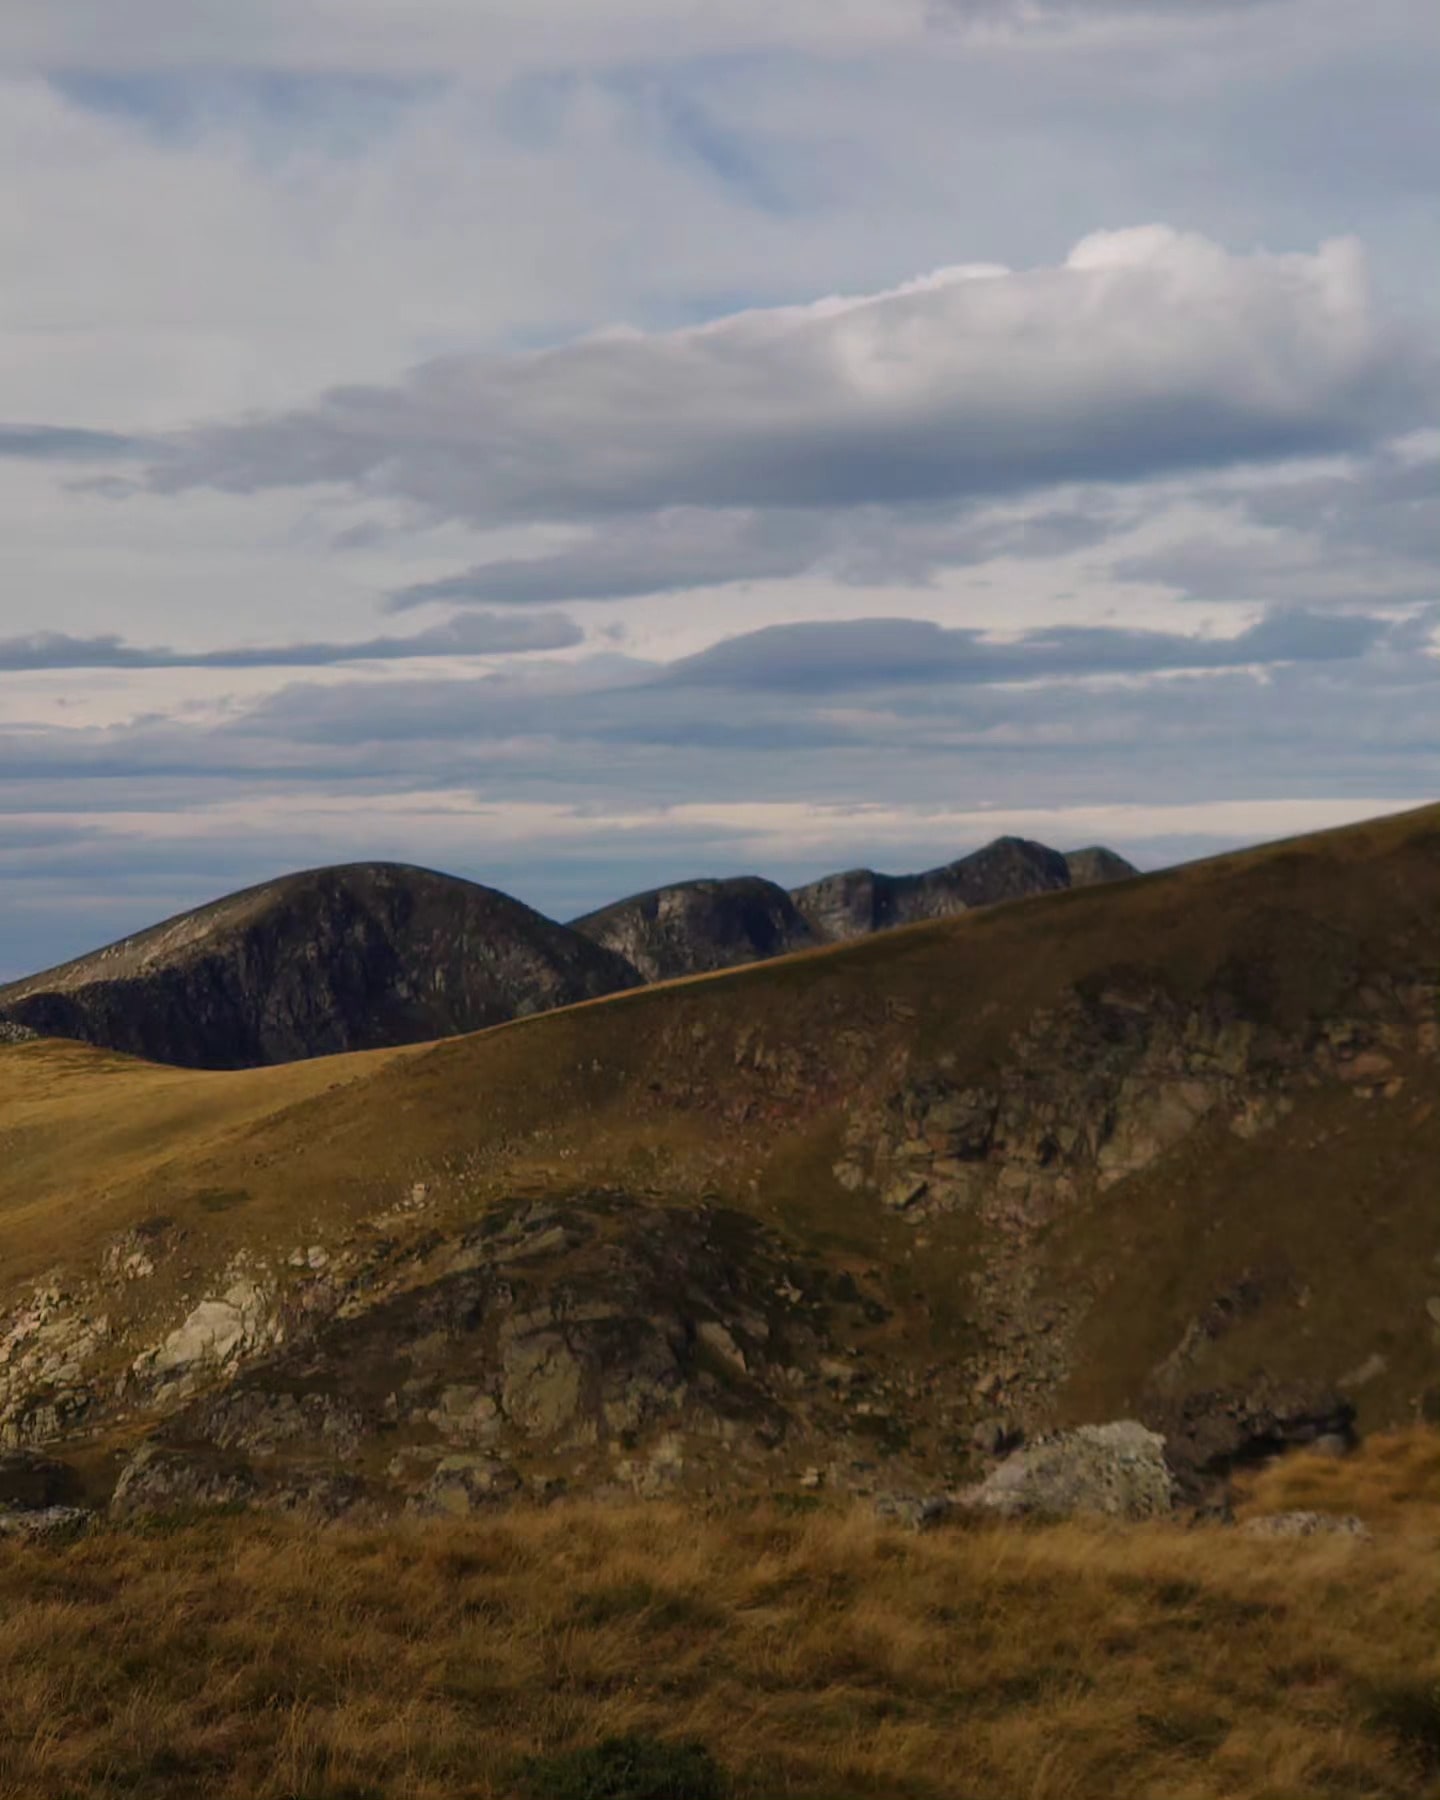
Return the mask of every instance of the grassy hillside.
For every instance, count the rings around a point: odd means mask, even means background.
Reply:
[[[689,1207],[708,1197],[756,1216],[833,1271],[871,1277],[890,1314],[875,1335],[911,1374],[919,1449],[945,1463],[943,1433],[963,1430],[977,1375],[997,1371],[1003,1407],[1029,1423],[1123,1414],[1144,1390],[1244,1382],[1259,1370],[1331,1381],[1368,1366],[1354,1394],[1366,1426],[1413,1419],[1440,1378],[1431,1300],[1440,1292],[1434,1170],[1440,1168],[1436,996],[1440,973],[1440,808],[1106,887],[1061,893],[760,966],[646,989],[440,1044],[243,1072],[177,1072],[54,1041],[0,1046],[0,1301],[17,1306],[41,1278],[86,1279],[120,1231],[153,1226],[178,1247],[148,1282],[89,1303],[124,1323],[114,1370],[224,1281],[238,1254],[284,1269],[294,1251],[379,1234],[392,1246],[459,1229],[504,1198],[609,1192]],[[927,1152],[922,1139],[979,1093],[996,1097],[985,1143]],[[932,1196],[908,1211],[885,1194],[925,1154]],[[948,1381],[946,1408],[921,1402]]]
[[[641,1791],[579,1785],[586,1752],[618,1733],[697,1741],[733,1800],[1017,1800],[1115,1800],[1430,1800],[1440,1773],[1440,1440],[1412,1434],[1378,1442],[1345,1464],[1300,1458],[1260,1481],[1246,1506],[1256,1516],[1316,1494],[1373,1522],[1375,1540],[1258,1541],[1218,1528],[948,1528],[915,1536],[839,1506],[607,1509],[581,1503],[423,1529],[314,1529],[250,1517],[159,1523],[146,1533],[106,1531],[54,1548],[0,1545],[0,1677],[5,1695],[0,1792],[8,1800],[190,1800],[485,1800]]]

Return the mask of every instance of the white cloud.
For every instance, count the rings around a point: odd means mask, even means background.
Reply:
[[[1325,451],[1364,441],[1386,423],[1413,418],[1434,378],[1426,356],[1375,312],[1359,244],[1338,238],[1307,254],[1233,254],[1195,235],[1157,227],[1087,236],[1061,267],[1010,272],[964,268],[881,293],[736,316],[668,334],[610,331],[556,350],[507,357],[455,355],[419,366],[401,384],[332,391],[309,408],[198,429],[153,474],[162,490],[208,485],[241,493],[325,481],[407,498],[444,515],[490,525],[526,518],[570,519],[679,506],[803,507],[930,501]]]

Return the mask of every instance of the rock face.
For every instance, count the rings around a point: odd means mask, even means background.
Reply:
[[[1129,865],[1109,851],[1077,852],[1083,877],[1076,879],[1065,856],[1034,842],[1016,838],[1002,838],[957,861],[919,874],[892,876],[864,869],[828,876],[793,891],[791,898],[820,941],[841,942],[899,925],[952,916],[970,909],[1136,873]]]
[[[240,1067],[438,1038],[637,985],[641,979],[623,959],[495,890],[400,864],[362,864],[292,875],[184,915],[58,969],[0,989],[0,1014],[37,1033],[84,1040],[158,1061],[198,1067]]]
[[[811,1372],[849,1312],[863,1319],[865,1302],[851,1281],[832,1291],[825,1269],[796,1262],[781,1241],[741,1215],[712,1207],[670,1209],[620,1195],[596,1195],[562,1204],[516,1203],[492,1212],[478,1227],[377,1258],[373,1243],[299,1273],[285,1297],[257,1282],[224,1300],[223,1332],[214,1331],[217,1302],[205,1301],[152,1353],[135,1358],[121,1398],[159,1421],[123,1471],[112,1502],[117,1516],[234,1502],[335,1513],[358,1505],[430,1515],[474,1512],[524,1494],[545,1495],[560,1477],[594,1489],[657,1495],[683,1481],[721,1485],[834,1435],[832,1394]],[[381,1443],[389,1452],[383,1475],[355,1476],[358,1457]],[[866,1387],[878,1371],[846,1364],[846,1377]],[[180,1347],[186,1380],[173,1379]]]
[[[698,880],[666,887],[632,897],[572,921],[572,929],[627,960],[649,981],[663,980],[751,962],[811,946],[818,940],[788,894],[776,885],[754,876],[721,880]]]
[[[1172,1509],[1175,1497],[1173,1476],[1165,1458],[1165,1439],[1135,1421],[1119,1421],[1053,1434],[1012,1455],[982,1482],[963,1492],[958,1501],[967,1509],[999,1517],[1096,1515],[1132,1519],[1166,1516]]]

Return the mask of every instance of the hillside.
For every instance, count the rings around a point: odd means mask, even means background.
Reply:
[[[665,987],[649,988],[437,1044],[236,1073],[162,1069],[69,1043],[0,1045],[0,1440],[60,1455],[100,1495],[143,1439],[154,1440],[126,1475],[127,1506],[182,1493],[466,1507],[553,1485],[642,1493],[799,1484],[918,1492],[967,1480],[1020,1432],[1131,1415],[1165,1430],[1195,1494],[1247,1456],[1356,1414],[1366,1430],[1436,1409],[1440,1273],[1433,1173],[1440,1162],[1440,809],[1106,887],[1068,891]]]

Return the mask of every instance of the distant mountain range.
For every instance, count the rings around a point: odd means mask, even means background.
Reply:
[[[662,980],[712,971],[1027,896],[1123,878],[1137,872],[1123,858],[1098,847],[1065,855],[1021,838],[1002,838],[972,854],[921,874],[893,876],[862,869],[829,876],[791,892],[755,876],[684,882],[639,894],[562,926],[496,889],[398,863],[353,864],[292,874],[208,904],[61,966],[0,988],[0,1027],[86,1041],[161,1062],[198,1067],[245,1067],[441,1038]]]

